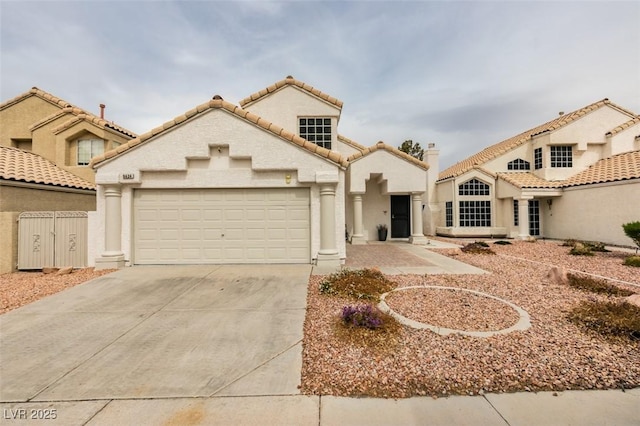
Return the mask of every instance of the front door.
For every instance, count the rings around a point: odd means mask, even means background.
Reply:
[[[391,238],[408,238],[410,235],[410,199],[408,195],[391,195]]]

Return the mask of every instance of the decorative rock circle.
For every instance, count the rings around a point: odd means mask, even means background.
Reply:
[[[496,335],[509,333],[513,331],[522,331],[527,329],[531,326],[529,314],[521,308],[505,300],[489,294],[473,290],[455,287],[435,286],[410,286],[395,289],[382,295],[378,307],[380,310],[392,316],[402,324],[417,329],[428,329],[436,333],[444,336],[455,333],[475,337],[490,337]],[[411,289],[434,289],[458,291],[471,293],[479,296],[493,299],[505,304],[515,310],[519,316],[519,320],[511,327],[499,330],[485,331],[471,331],[459,330],[441,327],[416,321],[406,317],[392,310],[387,304],[385,300],[386,296],[390,293]]]

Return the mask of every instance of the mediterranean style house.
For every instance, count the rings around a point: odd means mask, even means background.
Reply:
[[[34,87],[27,92],[0,104],[0,146],[17,148],[34,153],[52,162],[57,166],[90,182],[94,182],[94,172],[88,165],[92,157],[113,149],[135,137],[136,134],[104,119],[104,105],[100,105],[101,109],[101,117],[96,116],[40,89]]]
[[[489,147],[454,165],[441,172],[436,183],[437,214],[435,218],[437,234],[455,237],[492,237],[574,239],[605,242],[611,244],[630,245],[631,241],[625,235],[621,227],[623,223],[640,220],[640,116],[605,99],[568,114],[561,114],[553,120]]]
[[[367,148],[339,135],[337,129],[343,102],[289,76],[234,105],[217,96],[155,129],[93,159],[91,164],[96,170],[97,199],[96,268],[118,267],[128,264],[266,263],[311,263],[333,266],[343,263],[346,256],[346,236],[353,245],[377,238],[377,225],[387,225],[391,238],[404,239],[414,244],[426,244],[423,228],[423,200],[427,200],[429,165],[381,142]],[[437,157],[437,152],[431,150],[426,159]]]

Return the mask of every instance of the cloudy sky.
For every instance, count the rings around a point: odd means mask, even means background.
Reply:
[[[441,1],[268,1],[104,1],[0,1],[0,95],[3,102],[35,86],[97,114],[99,102],[107,104],[107,118],[140,134],[219,94],[234,103],[290,75],[344,101],[338,132],[367,146],[381,140],[396,146],[408,138],[424,145],[434,141],[440,150],[442,169],[487,146],[554,118],[561,111],[569,112],[606,97],[626,108],[640,114],[640,1],[613,2]]]

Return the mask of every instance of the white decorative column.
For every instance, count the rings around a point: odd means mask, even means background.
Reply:
[[[121,231],[122,227],[121,198],[121,187],[118,185],[111,185],[104,188],[104,213],[105,249],[101,256],[96,259],[95,269],[114,269],[124,267],[124,255],[121,248]]]
[[[412,226],[411,231],[411,235],[408,241],[412,244],[420,245],[427,244],[428,241],[423,232],[422,204],[422,193],[411,193],[411,202],[412,206],[411,213]]]
[[[522,198],[518,200],[518,216],[519,230],[518,239],[524,240],[529,239],[529,217],[528,213],[529,207],[529,199]]]
[[[354,232],[351,239],[351,244],[355,245],[359,245],[366,244],[366,240],[363,233],[363,225],[362,202],[362,194],[353,194],[353,208]]]
[[[335,225],[336,217],[335,213],[336,205],[335,201],[336,189],[335,183],[324,183],[320,185],[320,249],[318,253],[317,262],[317,266],[340,267],[340,260],[336,243],[336,229]]]

